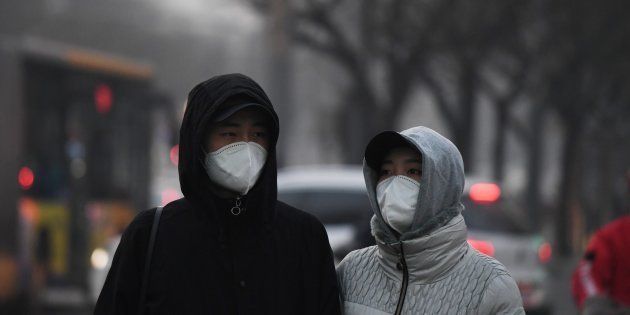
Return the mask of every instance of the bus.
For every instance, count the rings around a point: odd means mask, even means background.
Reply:
[[[109,53],[33,38],[0,38],[0,144],[0,205],[0,257],[13,259],[17,271],[4,277],[13,279],[15,296],[24,296],[28,313],[89,313],[104,279],[92,275],[93,268],[105,270],[111,258],[96,250],[111,245],[138,211],[157,205],[161,187],[156,187],[165,171],[171,178],[176,169],[173,153],[176,146],[176,114],[170,98],[157,88],[154,79],[154,68],[150,65]],[[166,191],[171,199],[179,197],[178,186]]]

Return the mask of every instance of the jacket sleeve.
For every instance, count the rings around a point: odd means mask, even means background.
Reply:
[[[505,273],[494,278],[484,292],[480,306],[480,310],[479,314],[525,314],[522,303],[520,292],[513,278]]]
[[[148,236],[151,222],[154,211],[144,211],[137,216],[130,224],[122,235],[121,240],[116,250],[113,261],[98,299],[95,307],[94,314],[135,314],[138,309],[138,304],[140,285],[144,267],[144,261],[148,244]]]
[[[325,229],[321,223],[317,222],[314,227],[314,232],[316,236],[316,245],[315,262],[316,260],[318,265],[314,266],[319,278],[320,285],[317,294],[319,296],[318,309],[317,314],[341,314],[340,308],[339,291],[336,274],[333,255],[328,239],[328,237]]]

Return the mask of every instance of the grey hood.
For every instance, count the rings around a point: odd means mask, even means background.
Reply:
[[[375,136],[367,147],[364,162],[364,174],[368,195],[374,215],[371,221],[372,233],[379,243],[392,244],[421,237],[445,225],[452,219],[459,215],[464,208],[460,200],[464,189],[464,168],[461,154],[453,143],[432,129],[420,126],[408,129],[401,132],[387,131]],[[398,237],[392,228],[387,225],[383,219],[376,197],[376,188],[379,175],[379,166],[374,163],[370,162],[379,151],[391,149],[391,143],[403,141],[416,147],[422,156],[422,176],[420,180],[420,188],[416,210],[410,229]],[[389,143],[390,148],[386,148]]]

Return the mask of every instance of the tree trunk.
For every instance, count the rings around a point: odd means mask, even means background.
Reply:
[[[576,193],[578,178],[577,174],[580,156],[579,143],[581,133],[580,128],[580,123],[574,119],[565,119],[566,127],[565,141],[563,149],[560,199],[555,219],[556,231],[556,244],[558,254],[566,257],[572,253],[572,240],[569,228],[574,221],[572,208],[576,205]]]
[[[500,183],[504,180],[505,155],[505,134],[507,125],[508,113],[508,106],[505,104],[498,104],[497,109],[497,117],[495,127],[494,161],[493,170],[494,180]]]
[[[531,130],[527,140],[528,156],[527,175],[526,202],[527,209],[530,221],[532,227],[539,227],[540,219],[540,189],[542,158],[543,154],[542,149],[543,120],[544,110],[543,106],[535,105],[531,107],[529,120],[531,124]]]
[[[329,136],[341,136],[342,157],[343,163],[358,164],[362,163],[363,156],[365,148],[368,142],[387,122],[380,122],[383,118],[378,115],[377,109],[377,105],[374,100],[369,97],[364,93],[360,92],[360,88],[354,87],[348,92],[341,105],[342,111],[337,122],[338,126],[337,130],[341,130],[341,135],[332,134]]]
[[[472,162],[473,153],[472,143],[474,139],[475,130],[474,130],[476,114],[476,100],[475,67],[467,61],[462,61],[462,73],[460,74],[459,85],[460,93],[458,101],[461,109],[457,126],[452,126],[454,131],[455,142],[462,156],[465,168],[467,173],[474,172],[474,166]]]

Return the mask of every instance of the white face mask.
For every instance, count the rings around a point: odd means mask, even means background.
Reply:
[[[237,142],[225,146],[213,152],[206,154],[205,161],[205,167],[211,181],[225,188],[236,192],[244,196],[254,186],[260,175],[267,158],[267,151],[261,146],[254,142]]]
[[[387,224],[401,234],[407,231],[410,227],[415,213],[420,187],[420,183],[406,176],[398,175],[384,180],[378,184],[376,189],[378,205],[379,205],[383,219]]]

